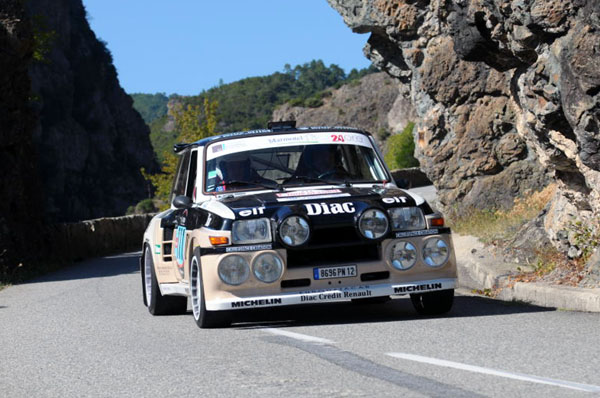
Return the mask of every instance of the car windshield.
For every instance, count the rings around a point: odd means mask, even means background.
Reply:
[[[241,138],[218,142],[207,147],[206,181],[205,192],[235,191],[253,189],[273,189],[283,187],[316,184],[342,184],[380,182],[386,179],[385,170],[366,135],[357,133],[312,133],[287,134]]]

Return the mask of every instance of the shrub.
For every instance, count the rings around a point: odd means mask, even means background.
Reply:
[[[414,123],[410,121],[400,134],[392,135],[387,141],[388,150],[385,156],[385,161],[390,169],[400,169],[414,167],[419,167],[419,162],[414,156],[414,151],[415,147],[413,133]]]
[[[158,210],[155,206],[153,202],[153,199],[149,198],[141,201],[135,206],[135,214],[143,214],[156,212]]]

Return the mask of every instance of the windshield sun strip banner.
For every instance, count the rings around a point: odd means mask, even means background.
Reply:
[[[333,289],[314,290],[302,292],[286,293],[277,295],[222,299],[206,300],[206,309],[210,311],[229,310],[303,304],[349,301],[353,299],[399,295],[452,289],[456,288],[456,278],[451,278],[411,282],[402,284],[390,284],[364,285]]]
[[[206,158],[208,160],[235,153],[260,149],[300,145],[334,144],[355,145],[372,148],[371,143],[366,135],[358,133],[344,132],[312,132],[292,134],[282,134],[240,138],[215,142],[207,147]]]

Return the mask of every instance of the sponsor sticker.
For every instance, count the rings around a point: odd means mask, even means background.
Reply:
[[[160,255],[161,253],[161,245],[159,244],[155,244],[155,254],[156,254]]]
[[[186,228],[183,226],[178,226],[175,235],[174,249],[175,253],[176,260],[179,267],[182,267],[184,262],[185,244]]]
[[[253,215],[263,215],[264,213],[265,208],[264,206],[260,206],[262,207],[258,207],[249,209],[242,210],[238,213],[241,217],[245,217]]]
[[[338,189],[327,189],[323,190],[302,190],[283,193],[276,194],[278,202],[282,202],[302,200],[321,199],[332,198],[345,197],[350,196],[350,193],[344,193]]]
[[[394,294],[403,294],[416,292],[429,291],[440,290],[444,287],[442,283],[426,283],[422,284],[419,284],[403,286],[398,286],[394,287]]]
[[[278,193],[275,195],[279,198],[290,197],[305,196],[309,196],[329,194],[341,193],[342,191],[338,189],[328,189],[324,190],[302,190],[294,191],[283,193]]]
[[[433,235],[440,233],[438,229],[430,229],[430,230],[408,231],[400,232],[396,232],[395,238],[399,238],[414,237],[420,236],[424,236]]]
[[[250,251],[267,250],[271,250],[272,248],[272,244],[259,244],[261,245],[256,245],[236,246],[226,247],[225,251],[228,252],[245,252]]]
[[[240,134],[241,137],[234,140],[228,140],[227,143],[217,143],[210,146],[207,155],[207,160],[250,149],[260,149],[276,147],[281,147],[297,145],[333,144],[344,144],[357,145],[372,148],[371,142],[364,134],[348,132],[336,132],[334,135],[329,132],[308,132],[310,133],[287,134],[278,134],[262,136],[242,137],[248,133]],[[226,137],[234,137],[238,135],[232,134]]]
[[[342,214],[346,213],[348,214],[355,213],[356,210],[353,202],[335,203],[326,203],[308,203],[303,205],[307,211],[307,215],[311,216],[322,215],[329,215]]]
[[[388,197],[382,198],[382,201],[387,204],[400,203],[407,203],[407,197],[403,196],[399,196],[401,197]]]

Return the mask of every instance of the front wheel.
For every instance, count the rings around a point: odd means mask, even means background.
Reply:
[[[414,307],[417,312],[422,315],[438,315],[449,312],[453,304],[454,293],[454,289],[453,289],[424,293],[416,293],[410,295],[411,300]]]
[[[142,278],[144,301],[148,308],[149,312],[153,315],[169,315],[182,314],[187,311],[187,298],[178,296],[163,296],[160,291],[156,276],[150,247],[146,245],[142,262]]]
[[[200,249],[196,248],[192,257],[190,267],[190,280],[191,302],[192,310],[195,321],[198,327],[203,328],[212,328],[228,326],[231,322],[228,316],[229,314],[224,311],[208,311],[206,308],[201,268],[200,263],[201,265]]]

